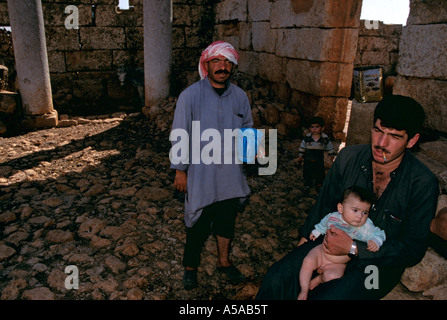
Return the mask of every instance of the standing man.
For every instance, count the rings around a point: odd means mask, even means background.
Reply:
[[[422,107],[413,99],[402,96],[387,96],[376,106],[371,134],[371,144],[345,147],[338,155],[325,180],[318,199],[308,216],[301,230],[301,239],[297,248],[275,264],[266,274],[256,299],[296,299],[300,291],[299,282],[299,272],[303,259],[311,249],[322,242],[324,251],[333,255],[349,254],[352,258],[348,264],[343,277],[323,284],[310,291],[307,299],[345,300],[350,299],[380,299],[390,292],[399,281],[405,269],[420,262],[426,251],[431,222],[434,217],[439,193],[438,182],[434,174],[409,151],[418,141],[425,117]],[[327,231],[323,241],[308,241],[312,229],[326,213],[334,211],[344,189],[353,186],[358,186],[370,190],[375,196],[375,204],[370,211],[369,217],[375,225],[385,231],[387,240],[377,253],[366,250],[366,243],[354,241],[343,231],[334,227]]]
[[[174,185],[177,190],[185,193],[185,220],[187,232],[183,263],[185,270],[183,280],[185,289],[191,289],[197,287],[197,269],[199,265],[202,248],[211,232],[216,236],[218,253],[217,270],[225,274],[233,282],[244,282],[244,276],[232,263],[229,257],[231,241],[234,235],[236,214],[242,201],[249,195],[250,191],[241,165],[234,160],[235,145],[233,142],[232,155],[233,162],[224,161],[224,152],[219,155],[221,161],[213,162],[194,159],[194,150],[190,151],[187,161],[177,164],[171,163],[171,168],[176,170]],[[188,133],[190,150],[194,148],[194,144],[200,143],[200,151],[210,142],[203,140],[202,133],[208,129],[214,129],[219,131],[221,139],[219,143],[224,151],[224,129],[229,129],[233,130],[243,128],[252,127],[253,123],[248,97],[244,91],[229,81],[232,72],[239,59],[238,53],[231,44],[221,41],[217,41],[208,46],[202,53],[199,64],[200,81],[196,82],[181,93],[177,102],[172,129],[183,129]],[[199,127],[199,132],[194,133],[194,128]]]

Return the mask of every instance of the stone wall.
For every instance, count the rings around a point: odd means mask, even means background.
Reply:
[[[279,129],[280,133],[286,133],[285,122],[290,126],[299,126],[301,117],[305,120],[316,114],[324,117],[327,123],[326,131],[333,134],[336,139],[344,140],[344,128],[347,105],[351,90],[353,64],[355,59],[356,66],[378,64],[383,65],[385,73],[394,71],[399,31],[398,27],[380,25],[379,30],[367,30],[359,20],[361,5],[358,0],[333,1],[253,0],[173,0],[173,47],[171,92],[175,97],[180,91],[198,79],[197,62],[202,50],[213,40],[222,39],[232,43],[239,50],[241,58],[239,68],[241,74],[261,80],[266,93],[281,102],[267,109],[254,105],[255,118],[262,118]],[[143,31],[142,0],[134,0],[132,10],[116,13],[117,0],[79,0],[75,1],[43,0],[43,6],[54,107],[61,113],[81,114],[102,113],[117,109],[139,109],[142,103],[141,90],[143,83]],[[69,13],[64,12],[68,5],[76,5],[79,13],[79,29],[66,29],[65,23]],[[0,0],[0,25],[8,25],[6,0]],[[124,73],[127,78],[119,82]]]
[[[333,134],[336,139],[344,139],[343,129],[345,122],[348,100],[350,94],[354,61],[356,53],[361,1],[350,0],[340,1],[325,1],[321,0],[307,1],[281,0],[274,1],[266,0],[222,0],[215,7],[215,32],[214,39],[222,39],[233,44],[240,52],[240,60],[239,71],[262,79],[271,92],[285,103],[285,110],[299,113],[305,120],[314,115],[320,115],[325,118],[327,131]]]
[[[6,29],[1,28],[3,29],[0,29],[0,65],[2,65],[8,68],[8,74],[13,74],[15,69],[14,66],[14,56],[12,42],[11,32],[6,30]],[[9,89],[11,88],[11,84],[7,84],[4,89]]]
[[[291,0],[173,0],[173,34],[172,95],[177,96],[181,90],[198,79],[197,64],[200,53],[213,40],[222,39],[232,43],[239,50],[241,58],[239,68],[241,74],[253,78],[258,86],[265,88],[266,98],[276,98],[281,102],[269,109],[275,118],[293,118],[289,123],[296,126],[299,115],[305,120],[316,114],[323,116],[327,122],[326,130],[339,140],[344,140],[344,128],[348,99],[351,95],[352,66],[382,65],[385,75],[395,75],[399,45],[401,50],[396,92],[413,96],[424,105],[429,116],[428,127],[446,133],[446,106],[445,42],[443,38],[447,23],[445,6],[438,6],[436,1],[412,0],[412,12],[400,44],[401,27],[380,24],[378,30],[365,28],[365,23],[359,21],[361,0],[332,1],[314,0],[301,1]],[[82,114],[107,112],[116,109],[140,109],[142,101],[138,88],[143,85],[143,33],[142,0],[133,0],[133,10],[116,13],[117,0],[42,0],[43,5],[54,106],[61,113]],[[75,5],[79,11],[79,29],[66,29],[65,21],[69,14],[64,11],[68,5]],[[0,25],[9,25],[6,0],[0,0]],[[263,118],[266,108],[258,108],[255,103],[253,111]],[[122,85],[118,77],[125,73],[127,77]]]
[[[78,0],[74,1],[52,0],[42,0],[50,72],[54,106],[61,113],[81,114],[85,115],[111,112],[117,109],[126,110],[141,110],[142,99],[141,88],[144,84],[143,75],[144,58],[143,53],[143,0],[131,0],[132,9],[117,12],[118,0]],[[203,49],[212,39],[213,0],[173,0],[173,52],[172,75],[172,90],[174,96],[191,81],[191,75],[197,68],[197,59]],[[79,29],[66,29],[65,22],[72,12],[64,13],[68,5],[77,6],[79,17]],[[9,25],[8,11],[6,0],[0,0],[0,27]],[[126,77],[122,84],[119,77],[125,73]]]
[[[386,24],[379,22],[376,27],[369,27],[369,23],[361,19],[358,38],[358,46],[355,61],[355,67],[372,66],[378,65],[382,67],[384,77],[397,74],[396,68],[398,62],[400,38],[402,34],[402,25]]]
[[[176,97],[184,88],[200,79],[198,72],[198,64],[201,53],[213,40],[214,12],[214,0],[173,0],[173,43],[172,92]]]
[[[411,96],[424,106],[427,116],[426,126],[430,129],[441,132],[447,132],[447,49],[446,35],[447,31],[447,0],[410,0],[410,14],[407,25],[403,30],[400,46],[399,62],[397,69],[398,75],[394,88],[394,93]]]

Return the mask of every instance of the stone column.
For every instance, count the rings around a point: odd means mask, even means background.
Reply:
[[[172,29],[171,0],[144,0],[144,69],[145,91],[145,106],[150,107],[165,98],[169,97],[170,83],[170,77],[172,50]]]
[[[49,127],[57,125],[57,113],[53,108],[52,96],[48,63],[42,7],[41,0],[8,0],[8,8],[14,48],[14,53],[20,94],[22,99],[25,118],[25,125],[32,127]]]

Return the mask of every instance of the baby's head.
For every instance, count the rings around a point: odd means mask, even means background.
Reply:
[[[343,194],[343,198],[342,202],[338,204],[337,208],[339,213],[341,214],[344,221],[353,226],[361,226],[365,224],[369,215],[369,211],[373,203],[373,196],[369,191],[357,186],[355,186],[345,190]]]

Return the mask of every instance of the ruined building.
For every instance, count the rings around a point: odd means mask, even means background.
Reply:
[[[8,69],[1,72],[10,76],[8,90],[14,93],[2,93],[1,115],[8,125],[14,113],[22,125],[35,128],[58,125],[58,114],[66,113],[75,114],[106,113],[117,109],[130,111],[148,107],[169,96],[177,96],[181,90],[198,79],[197,64],[201,51],[214,40],[221,39],[232,43],[240,53],[239,74],[262,84],[269,96],[282,102],[276,118],[292,119],[292,125],[299,126],[301,120],[317,114],[325,118],[328,130],[336,140],[345,140],[344,130],[349,101],[352,97],[353,68],[357,66],[379,65],[383,68],[384,76],[395,76],[394,92],[414,97],[424,106],[428,115],[427,128],[438,132],[447,133],[446,92],[447,76],[445,72],[447,64],[445,33],[447,26],[446,0],[412,0],[408,26],[378,24],[375,28],[360,19],[362,0],[304,0],[176,0],[170,1],[148,0],[132,0],[129,8],[121,8],[118,0],[81,0],[71,1],[49,0],[0,0],[0,26],[12,26],[12,42],[8,32],[2,32],[1,63]],[[11,106],[12,99],[18,104],[17,109]],[[13,50],[8,46],[8,41],[13,43]],[[253,109],[261,113],[266,110]]]
[[[327,132],[336,140],[347,144],[366,143],[375,102],[360,103],[353,96],[353,74],[357,67],[379,66],[382,70],[385,92],[411,96],[422,104],[427,114],[425,129],[435,141],[422,141],[418,155],[438,177],[441,189],[437,212],[446,212],[447,202],[447,40],[447,0],[410,0],[410,14],[406,26],[360,21],[362,0],[130,0],[127,8],[119,0],[0,0],[0,139],[23,131],[67,125],[62,115],[109,114],[119,110],[131,113],[164,108],[168,99],[170,107],[182,90],[199,79],[197,67],[201,51],[215,39],[232,43],[240,54],[240,62],[234,80],[247,92],[255,122],[276,128],[281,136],[297,130],[314,114],[325,118]],[[73,136],[63,137],[60,150],[46,150],[39,146],[47,136],[37,139],[31,154],[2,165],[3,200],[14,199],[13,209],[3,212],[0,221],[8,223],[6,245],[0,244],[0,261],[13,257],[3,275],[15,268],[15,263],[33,265],[30,286],[34,286],[44,272],[65,276],[61,270],[52,270],[59,259],[46,266],[36,257],[27,261],[36,251],[54,258],[62,250],[52,244],[73,240],[74,233],[87,242],[95,235],[96,247],[112,247],[113,255],[107,256],[113,279],[130,274],[116,263],[117,243],[90,232],[91,223],[107,225],[95,215],[110,209],[115,225],[139,212],[145,223],[157,226],[149,215],[160,217],[175,230],[173,237],[162,228],[152,230],[167,237],[174,248],[182,243],[176,201],[166,187],[172,182],[165,171],[167,152],[159,155],[156,146],[158,139],[144,145],[131,144],[132,157],[128,160],[124,151],[115,163],[115,149],[107,147],[117,141],[120,150],[126,151],[124,138],[111,139],[117,131],[110,130],[99,137],[70,142]],[[289,209],[305,205],[301,210],[306,211],[309,201],[282,206],[282,202],[297,198],[302,194],[277,187],[292,179],[285,170],[279,173],[288,179],[275,177],[273,184],[264,190],[267,196],[254,198],[253,211],[265,211],[280,235],[295,239],[298,231],[282,232],[283,220],[275,218],[283,215],[295,222],[298,212]],[[402,283],[413,292],[436,290],[431,296],[445,298],[447,283],[447,261],[429,250],[421,263],[406,271]],[[246,238],[238,251],[242,258],[245,254],[243,247],[266,248],[271,257],[278,257],[281,252],[274,249],[282,242],[275,232],[267,239],[260,233]],[[26,280],[12,278],[2,283],[3,297],[27,297]],[[169,278],[182,267],[171,255],[163,254],[157,268],[166,270],[170,259],[175,272],[162,274]],[[164,245],[157,237],[142,250],[143,261],[150,260],[145,252],[160,253]],[[87,157],[78,172],[65,165],[80,155]],[[79,216],[90,196],[98,198],[95,209]],[[136,244],[124,242],[117,252],[135,251]],[[35,188],[27,176],[40,177],[41,171],[47,175]],[[52,157],[62,176],[53,182]],[[30,246],[21,246],[28,238],[44,236]],[[133,272],[138,264],[130,252],[129,266]],[[94,299],[103,297],[97,289],[85,295]],[[271,212],[263,207],[272,199],[272,206],[280,205]],[[97,266],[97,261],[85,255],[84,262]],[[110,162],[110,175],[104,181],[102,175]],[[110,289],[110,296],[121,297],[121,293],[116,293],[117,281],[115,287]],[[72,201],[62,209],[64,193]],[[132,201],[115,200],[114,196],[133,197]],[[153,119],[143,119],[139,123],[154,124]],[[36,224],[28,222],[33,209]],[[15,270],[15,277],[23,277],[23,270]],[[79,204],[80,209],[73,214],[68,211]],[[150,234],[142,222],[141,233]],[[7,142],[9,150],[16,148],[16,144]],[[89,236],[84,238],[81,231],[85,227]],[[142,130],[137,133],[145,138],[147,133]],[[151,185],[139,184],[143,178]],[[160,208],[151,205],[160,200]],[[62,220],[54,221],[45,214]]]

